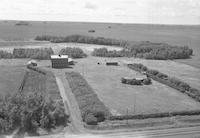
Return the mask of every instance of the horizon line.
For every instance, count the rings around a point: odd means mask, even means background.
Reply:
[[[89,23],[104,24],[128,24],[132,25],[130,24],[141,25],[157,25],[172,26],[200,26],[200,24],[175,24],[167,23],[169,24],[165,23],[167,24],[157,23],[144,23],[142,22],[138,23],[134,22],[136,23],[132,22],[134,23],[126,22],[107,22],[101,21],[103,22],[99,21],[98,22],[96,21],[72,21],[56,20],[30,20],[22,19],[24,20],[10,19],[0,19],[0,21],[24,21],[39,22],[66,22],[81,23]]]

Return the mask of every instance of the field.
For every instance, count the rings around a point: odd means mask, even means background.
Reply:
[[[8,94],[12,94],[17,92],[21,82],[25,73],[26,72],[25,67],[20,66],[22,67],[17,66],[13,67],[14,66],[4,66],[0,65],[0,94],[3,95]]]
[[[119,60],[123,63],[139,63],[143,64],[148,67],[152,69],[155,69],[168,75],[172,77],[174,77],[174,76],[189,84],[193,87],[197,89],[200,89],[200,69],[198,68],[193,67],[185,64],[183,64],[168,60],[166,61],[146,60],[140,59],[130,58],[121,58],[116,60]]]
[[[47,35],[64,36],[74,34],[90,35],[95,36],[99,36],[120,39],[134,41],[145,41],[162,42],[166,42],[173,45],[189,45],[194,51],[194,55],[192,59],[182,60],[177,60],[177,61],[200,68],[200,54],[199,56],[200,50],[199,44],[200,42],[200,26],[185,26],[159,25],[137,24],[122,24],[100,23],[94,23],[60,22],[30,22],[30,26],[15,26],[16,21],[12,21],[6,22],[0,21],[0,41],[32,41],[38,35]],[[88,30],[90,30],[93,29],[97,32],[93,33],[88,33]],[[7,46],[7,44],[1,44],[0,42],[0,46]],[[111,26],[111,28],[108,27]]]
[[[85,77],[88,82],[98,95],[99,97],[111,111],[114,115],[126,114],[128,109],[129,114],[151,113],[164,112],[178,111],[185,110],[191,110],[200,109],[199,106],[200,104],[189,98],[188,96],[181,94],[177,91],[164,85],[154,81],[152,85],[146,86],[131,86],[123,84],[122,85],[120,81],[121,77],[131,76],[134,77],[139,77],[141,75],[125,67],[124,64],[129,63],[141,63],[149,67],[149,68],[156,69],[171,76],[175,76],[179,78],[188,83],[195,88],[200,89],[199,82],[200,84],[200,70],[194,67],[172,61],[148,60],[132,58],[105,58],[93,57],[89,56],[89,57],[82,59],[76,59],[77,63],[73,69],[66,69],[66,71],[70,70],[79,72]],[[52,47],[56,54],[57,52],[64,47],[82,47],[84,51],[89,55],[94,48],[105,47],[109,47],[107,46],[92,45],[84,44],[63,43],[57,44],[48,43],[41,45],[33,45],[36,47]],[[25,65],[29,59],[10,59],[12,60],[5,59],[0,60],[1,65]],[[121,65],[117,67],[109,67],[105,66],[105,61],[118,61]],[[38,61],[38,65],[41,66],[49,67],[51,64],[49,60],[45,60],[43,61]],[[3,47],[6,49],[11,49],[14,47]],[[118,50],[118,47],[110,47],[110,48]],[[23,47],[31,47],[31,45],[27,46],[20,46]],[[97,64],[99,61],[100,65]]]
[[[140,77],[141,75],[129,69],[122,64],[119,66],[105,66],[105,60],[110,61],[110,60],[117,61],[114,59],[103,58],[91,57],[87,57],[89,58],[76,60],[78,62],[73,69],[66,69],[66,71],[69,70],[77,71],[81,73],[92,87],[99,97],[110,110],[114,115],[121,115],[126,114],[128,108],[129,115],[130,114],[152,113],[165,112],[177,111],[186,110],[191,110],[200,109],[200,103],[196,102],[192,99],[185,95],[171,88],[157,82],[153,81],[153,85],[143,86],[132,86],[124,84],[120,82],[121,77]],[[97,64],[99,61],[100,65]]]

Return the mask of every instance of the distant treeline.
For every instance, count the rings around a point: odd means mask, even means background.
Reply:
[[[52,55],[54,53],[52,49],[53,48],[14,48],[12,52],[8,52],[6,51],[0,50],[0,58],[25,58],[40,59],[50,59],[50,55]]]
[[[129,42],[127,41],[114,39],[101,37],[96,37],[81,35],[72,35],[64,37],[51,36],[47,35],[43,35],[41,36],[36,36],[35,40],[44,41],[49,41],[55,43],[71,42],[84,43],[90,44],[107,45],[120,46],[124,46],[128,45]]]
[[[190,58],[194,51],[187,46],[173,46],[166,43],[155,43],[147,41],[142,41],[137,43],[129,42],[131,41],[120,40],[108,38],[100,37],[96,37],[80,35],[73,35],[64,37],[60,37],[43,35],[44,36],[38,36],[34,39],[36,40],[45,41],[49,41],[54,43],[71,42],[83,43],[92,44],[105,45],[114,46],[118,46],[123,47],[123,50],[119,51],[108,51],[108,50],[104,48],[99,50],[96,49],[93,53],[94,56],[109,57],[135,57],[149,59],[165,60],[170,59],[185,59]]]

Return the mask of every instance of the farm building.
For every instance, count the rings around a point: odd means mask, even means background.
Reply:
[[[117,66],[119,65],[118,62],[106,62],[106,65]]]
[[[68,63],[68,58],[69,60],[68,55],[51,55],[51,58],[52,68],[67,68],[69,64]]]
[[[29,60],[31,61],[28,61],[27,65],[37,66],[37,61],[33,60]]]

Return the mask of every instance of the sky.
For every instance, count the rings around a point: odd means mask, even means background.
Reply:
[[[30,20],[53,21],[73,21],[96,22],[101,22],[134,23],[140,23],[163,24],[200,24],[200,0],[0,0],[0,19],[5,20]]]

